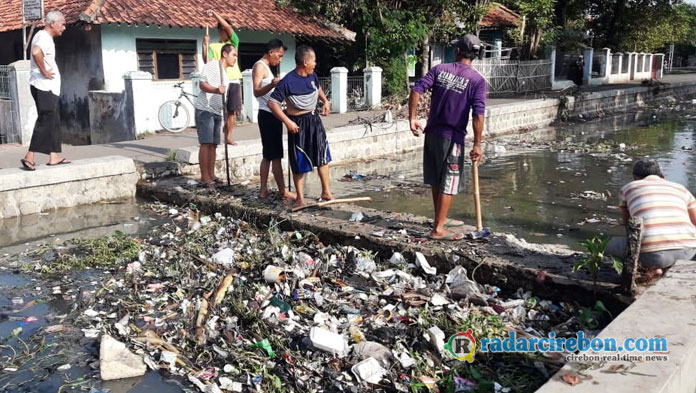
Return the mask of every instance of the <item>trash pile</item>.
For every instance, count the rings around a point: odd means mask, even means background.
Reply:
[[[390,175],[366,174],[360,174],[355,171],[351,171],[345,175],[341,178],[337,180],[344,182],[353,182],[360,181],[364,182],[373,180],[378,179],[391,179]]]
[[[476,339],[503,336],[515,330],[518,337],[543,337],[553,330],[557,337],[571,336],[581,329],[591,336],[598,332],[583,325],[576,305],[542,300],[523,290],[502,296],[499,288],[474,282],[465,268],[457,266],[446,273],[436,270],[420,252],[413,261],[398,253],[386,257],[349,246],[326,245],[310,232],[281,232],[272,222],[267,230],[256,228],[243,221],[218,214],[206,216],[193,209],[178,209],[159,205],[172,221],[135,240],[141,245],[135,256],[97,267],[103,273],[94,295],[75,303],[70,313],[77,314],[73,324],[88,337],[102,341],[101,374],[104,380],[142,374],[146,367],[187,380],[203,392],[361,392],[365,390],[391,392],[442,391],[534,391],[563,364],[562,355],[477,355],[474,365],[456,359],[446,347],[450,336],[471,328]],[[41,275],[49,263],[40,257],[28,263]],[[76,258],[71,248],[56,255],[56,259]],[[115,350],[127,352],[121,356],[108,356]],[[80,249],[81,258],[90,258],[89,252]]]

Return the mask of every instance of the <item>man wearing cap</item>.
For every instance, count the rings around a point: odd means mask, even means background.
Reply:
[[[455,62],[443,64],[434,67],[413,86],[409,98],[409,118],[411,131],[417,138],[420,134],[421,125],[417,118],[417,109],[421,94],[428,90],[432,91],[430,112],[425,130],[425,138],[423,160],[424,182],[431,186],[435,215],[433,227],[428,237],[435,240],[462,240],[464,235],[449,229],[462,226],[464,222],[447,219],[453,196],[459,192],[462,184],[464,161],[463,149],[470,112],[473,120],[474,139],[470,157],[474,161],[481,162],[483,157],[481,147],[486,95],[486,81],[471,65],[473,59],[478,56],[483,46],[476,36],[470,34],[452,42],[455,46]]]

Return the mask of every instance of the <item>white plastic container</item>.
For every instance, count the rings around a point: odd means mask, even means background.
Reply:
[[[284,278],[285,272],[282,268],[272,265],[268,265],[265,269],[263,275],[264,273],[264,278],[267,283],[277,283],[281,282]]]
[[[359,380],[367,382],[372,384],[376,384],[380,382],[382,378],[387,372],[374,357],[370,357],[354,365],[351,369],[353,373]]]
[[[340,358],[344,357],[348,354],[349,350],[347,342],[343,336],[318,327],[313,327],[310,332],[310,339],[314,347],[320,350],[335,354]]]

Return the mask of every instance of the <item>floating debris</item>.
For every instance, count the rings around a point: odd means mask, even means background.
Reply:
[[[418,385],[460,392],[478,386],[491,386],[502,379],[497,368],[489,368],[482,360],[474,372],[449,354],[445,346],[450,336],[472,328],[475,338],[501,337],[511,330],[539,338],[554,330],[557,337],[570,336],[583,329],[589,337],[596,333],[583,325],[576,306],[548,302],[521,291],[503,296],[499,288],[476,283],[460,265],[445,274],[429,264],[423,253],[409,258],[401,254],[379,255],[349,246],[323,244],[313,233],[295,231],[281,232],[273,222],[268,229],[256,228],[241,220],[216,214],[193,232],[189,223],[202,220],[188,208],[172,208],[162,204],[158,209],[171,220],[138,239],[120,235],[74,243],[52,263],[66,265],[56,268],[42,264],[44,252],[32,254],[24,270],[40,277],[63,277],[61,296],[80,295],[66,315],[35,335],[74,333],[83,336],[82,340],[103,343],[100,370],[102,380],[142,374],[148,366],[204,392],[293,391],[407,391]],[[543,371],[528,365],[526,357],[506,357],[495,362],[506,362],[507,379],[525,376],[528,391],[538,388],[563,362],[550,360],[542,362]],[[121,365],[111,367],[105,351],[120,354]],[[109,243],[117,246],[108,257],[97,255]],[[63,358],[55,367],[70,364],[75,370],[77,361]],[[3,369],[19,368],[21,364],[2,363]],[[43,285],[50,294],[55,285]]]

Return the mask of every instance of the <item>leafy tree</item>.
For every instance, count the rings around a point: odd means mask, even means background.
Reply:
[[[488,4],[488,0],[331,0],[318,2],[314,0],[283,0],[278,3],[282,6],[289,6],[306,15],[319,16],[322,20],[340,24],[356,32],[356,42],[348,48],[342,48],[342,54],[335,50],[331,54],[346,64],[351,64],[354,71],[367,63],[377,65],[384,69],[385,88],[388,92],[396,95],[405,96],[407,89],[407,50],[426,45],[432,39],[439,41],[446,40],[477,24],[483,9]]]
[[[542,42],[550,40],[553,36],[554,18],[554,12],[556,0],[506,0],[504,3],[511,8],[519,12],[525,19],[524,44],[523,58],[535,58]]]

